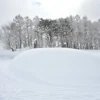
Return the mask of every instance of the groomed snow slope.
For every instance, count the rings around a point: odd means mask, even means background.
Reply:
[[[99,100],[100,98],[100,57],[88,52],[78,50],[68,49],[64,49],[58,48],[60,49],[55,48],[57,49],[40,49],[28,50],[17,56],[11,61],[11,64],[2,70],[3,74],[0,74],[4,77],[1,81],[2,81],[6,84],[2,86],[5,87],[0,89],[4,90],[5,89],[1,95],[0,93],[1,100]]]
[[[34,79],[38,81],[37,83],[42,83],[46,85],[50,85],[61,86],[76,85],[80,84],[84,85],[97,84],[100,77],[100,59],[97,58],[99,57],[96,57],[88,53],[76,50],[68,49],[37,49],[35,50],[30,50],[26,52],[22,53],[22,54],[15,58],[10,66],[10,69],[16,77],[29,82],[33,82],[34,84]]]

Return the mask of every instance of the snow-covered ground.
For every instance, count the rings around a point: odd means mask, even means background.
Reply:
[[[68,49],[64,49],[58,48],[60,49],[40,49],[30,50],[19,55],[20,51],[15,52],[7,51],[0,51],[0,100],[100,100],[100,55],[100,51],[83,51]]]

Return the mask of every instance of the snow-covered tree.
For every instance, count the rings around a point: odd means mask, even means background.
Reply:
[[[2,39],[2,40],[7,48],[10,49],[18,49],[24,47],[34,47],[34,44],[36,44],[35,48],[48,47],[65,47],[79,49],[100,49],[100,19],[97,21],[92,22],[86,17],[81,18],[79,15],[66,17],[67,18],[61,18],[53,20],[54,19],[46,19],[40,18],[37,16],[32,19],[31,20],[28,16],[24,17],[20,16],[22,15],[17,15],[13,20],[13,21],[6,25],[3,25],[2,29],[1,27]],[[36,39],[36,43],[35,41]]]

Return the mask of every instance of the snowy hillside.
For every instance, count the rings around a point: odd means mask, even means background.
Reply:
[[[64,49],[58,48],[60,49],[37,49],[25,51],[23,53],[19,54],[18,52],[8,53],[7,50],[4,54],[0,51],[0,55],[5,55],[9,56],[9,59],[2,59],[2,56],[0,56],[0,100],[99,100],[100,98],[100,56],[97,56],[97,54],[87,51],[89,52],[84,51],[69,49]]]

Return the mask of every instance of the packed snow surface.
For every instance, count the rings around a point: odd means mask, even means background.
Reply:
[[[9,54],[9,59],[5,59],[3,61],[1,56],[0,58],[0,100],[99,100],[100,98],[100,56],[98,56],[90,51],[91,52],[69,49],[64,49],[58,48],[60,49],[55,48],[57,49],[37,49],[24,51],[24,52],[20,54],[15,52],[16,53],[13,53]],[[6,53],[8,56],[7,51]],[[5,54],[1,53],[4,55],[6,55]]]

